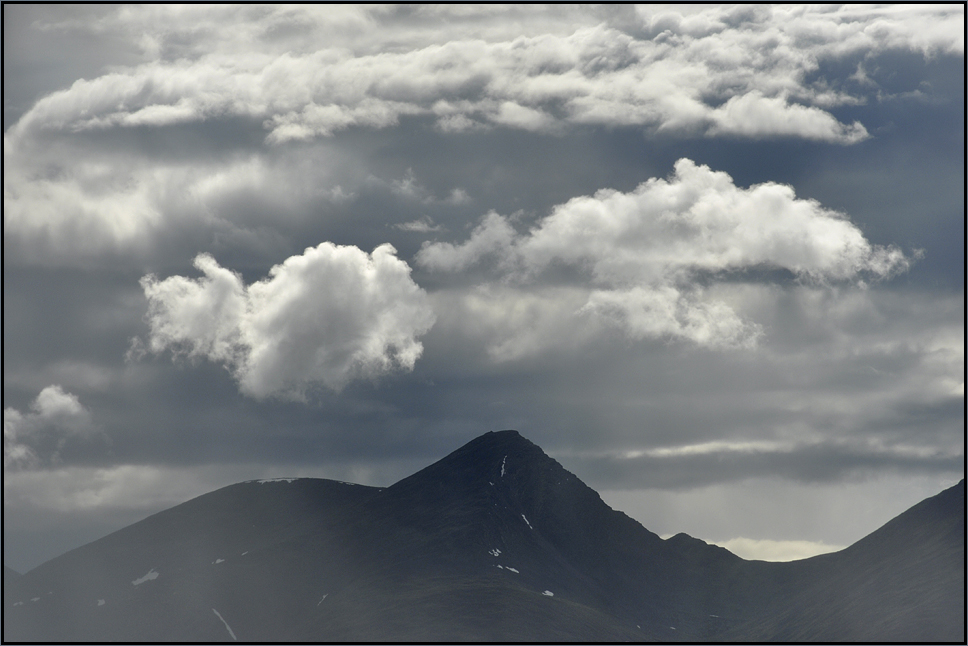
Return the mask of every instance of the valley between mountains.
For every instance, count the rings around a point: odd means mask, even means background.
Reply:
[[[54,559],[21,576],[4,569],[4,641],[193,641],[609,641],[965,641],[965,482],[921,502],[855,544],[839,552],[787,563],[746,561],[721,548],[681,533],[665,540],[604,503],[598,494],[516,431],[487,433],[415,474],[385,489],[310,478],[249,481],[222,488],[157,514]]]

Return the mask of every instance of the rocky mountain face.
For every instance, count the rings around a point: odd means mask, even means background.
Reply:
[[[664,541],[629,517],[608,507],[596,493],[514,430],[484,434],[433,465],[385,489],[317,479],[254,481],[233,485],[186,502],[52,560],[19,577],[4,575],[4,640],[11,641],[665,641],[808,641],[965,641],[964,544],[964,482],[917,505],[844,551],[790,563],[751,562],[683,533]]]

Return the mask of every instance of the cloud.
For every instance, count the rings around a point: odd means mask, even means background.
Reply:
[[[628,193],[605,190],[558,205],[526,234],[518,234],[508,219],[491,211],[464,243],[426,242],[416,257],[417,264],[434,271],[464,271],[486,257],[493,257],[506,280],[533,285],[543,275],[568,266],[579,274],[588,293],[586,303],[576,312],[613,320],[633,338],[683,338],[707,347],[751,347],[762,332],[757,324],[743,321],[729,303],[711,298],[700,282],[716,282],[747,272],[782,269],[807,282],[822,284],[871,277],[879,280],[907,270],[911,261],[897,248],[872,245],[844,215],[825,209],[817,201],[798,199],[791,187],[771,182],[745,188],[737,187],[729,175],[681,158],[670,180],[650,179]]]
[[[485,215],[480,224],[475,228],[467,241],[459,245],[448,243],[428,243],[423,246],[416,259],[420,265],[438,271],[461,271],[478,262],[486,255],[506,256],[514,243],[517,233],[506,218],[493,211]]]
[[[806,483],[816,483],[854,478],[881,470],[921,474],[951,474],[962,472],[964,460],[963,446],[924,445],[913,439],[912,443],[888,442],[872,434],[862,438],[846,437],[807,441],[717,441],[605,455],[574,455],[569,457],[583,473],[610,489],[628,488],[687,489],[758,477],[781,477]]]
[[[424,346],[416,339],[430,329],[435,319],[425,293],[411,280],[409,266],[397,258],[395,249],[386,243],[368,254],[356,247],[323,243],[272,268],[267,279],[246,286],[239,275],[221,267],[210,255],[198,255],[194,265],[205,275],[197,280],[174,275],[162,281],[149,274],[140,281],[149,302],[148,320],[151,330],[146,347],[155,354],[170,349],[177,355],[207,359],[224,365],[232,372],[244,394],[260,399],[270,396],[304,398],[310,388],[318,384],[337,391],[354,379],[374,378],[397,368],[411,371]]]
[[[195,249],[215,241],[235,240],[236,246],[267,247],[278,252],[280,234],[278,229],[299,221],[312,206],[333,206],[348,197],[330,171],[338,162],[332,158],[270,158],[251,151],[240,154],[223,154],[226,144],[217,136],[202,132],[185,134],[200,149],[191,151],[186,143],[160,143],[146,156],[128,141],[119,146],[98,140],[85,143],[22,141],[15,143],[5,135],[4,234],[8,256],[19,264],[64,266],[97,264],[99,260],[146,260],[171,255],[172,248],[187,242]]]
[[[859,121],[848,126],[839,122],[830,114],[818,108],[799,105],[788,105],[782,97],[764,97],[761,92],[754,90],[744,95],[731,97],[726,103],[714,110],[711,114],[713,125],[707,133],[711,135],[725,134],[750,137],[777,136],[797,136],[820,140],[828,139],[842,144],[851,144],[868,138],[868,131]]]
[[[77,439],[89,439],[98,432],[98,428],[93,422],[89,411],[81,404],[76,396],[63,390],[60,385],[50,385],[42,390],[31,404],[31,412],[24,413],[12,408],[4,408],[4,470],[18,470],[53,465],[60,461],[60,452],[67,442]]]
[[[271,144],[330,135],[348,127],[384,128],[407,115],[438,115],[444,131],[493,125],[550,132],[566,124],[632,125],[717,134],[794,137],[853,144],[868,135],[861,123],[843,124],[825,109],[863,100],[847,92],[809,83],[806,79],[822,59],[902,48],[926,53],[963,52],[963,10],[859,8],[833,11],[778,7],[755,12],[727,7],[707,8],[693,15],[645,10],[624,31],[604,23],[593,12],[577,22],[562,21],[548,34],[550,19],[539,10],[525,16],[523,28],[496,30],[476,12],[425,10],[450,28],[414,30],[401,43],[394,13],[375,8],[325,15],[313,10],[278,7],[253,11],[228,8],[200,10],[173,32],[167,10],[130,8],[100,22],[141,41],[155,60],[86,80],[41,99],[14,128],[17,137],[29,132],[171,125],[232,115],[262,120]],[[265,29],[273,23],[289,25],[271,39]],[[188,49],[175,56],[164,54],[167,44]]]
[[[432,218],[425,216],[424,217],[404,223],[393,224],[393,227],[403,231],[423,233],[436,232],[443,230],[440,224],[434,225]]]
[[[756,138],[788,137],[852,145],[869,136],[863,122],[842,121],[834,109],[875,100],[882,91],[874,81],[856,82],[822,72],[827,62],[851,61],[898,49],[930,56],[963,53],[963,7],[849,8],[818,11],[802,7],[753,10],[714,6],[699,10],[635,10],[621,21],[604,9],[482,9],[350,7],[326,12],[297,7],[131,7],[58,22],[35,20],[29,28],[48,33],[109,35],[141,55],[123,58],[130,63],[86,73],[70,85],[42,95],[4,135],[4,232],[19,263],[66,263],[109,253],[146,255],[168,240],[189,238],[225,240],[264,235],[238,223],[223,203],[235,200],[268,205],[261,222],[271,224],[293,204],[313,211],[311,186],[328,185],[330,202],[345,194],[335,178],[291,168],[307,140],[330,137],[345,130],[390,128],[415,115],[445,134],[507,128],[559,135],[595,128],[635,127],[647,132],[702,137]],[[225,140],[205,141],[191,160],[160,153],[166,147],[189,150],[200,132],[221,132]],[[330,149],[313,166],[351,167],[353,161],[335,162]],[[221,155],[230,139],[234,148],[250,147],[250,156]],[[156,131],[190,133],[180,137],[159,137]],[[465,193],[453,192],[450,203],[466,201]],[[150,141],[150,160],[138,153]]]

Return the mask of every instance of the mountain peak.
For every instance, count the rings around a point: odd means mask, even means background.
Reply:
[[[493,487],[502,482],[508,483],[524,473],[533,471],[564,470],[560,465],[545,454],[539,447],[522,436],[515,429],[484,433],[431,465],[391,486],[390,491],[411,490],[427,486],[437,489],[445,485],[452,494],[466,494],[470,490],[476,490],[483,486]]]

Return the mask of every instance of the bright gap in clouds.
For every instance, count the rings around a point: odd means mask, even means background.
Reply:
[[[841,550],[845,545],[830,545],[821,541],[813,541],[791,540],[786,541],[763,539],[736,538],[714,543],[723,547],[740,557],[749,560],[778,561],[792,561]]]
[[[821,482],[809,484],[788,481],[780,477],[754,478],[679,491],[655,489],[627,491],[601,489],[602,499],[613,508],[624,512],[664,539],[681,532],[728,549],[744,559],[778,561],[795,560],[842,549],[858,541],[912,506],[957,483],[960,478],[929,475],[904,476],[888,473],[869,473],[833,483]]]

